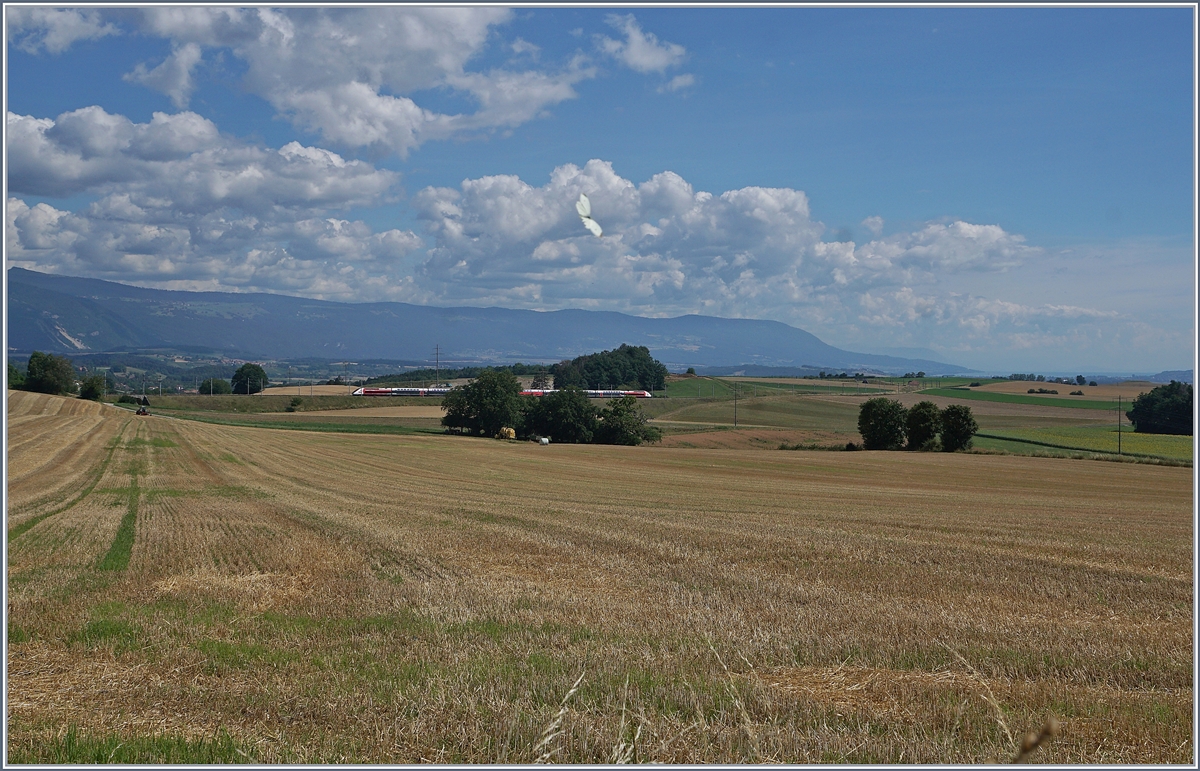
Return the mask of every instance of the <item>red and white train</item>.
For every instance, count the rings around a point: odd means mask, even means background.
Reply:
[[[444,387],[421,388],[399,387],[361,387],[353,392],[353,395],[366,396],[414,396],[418,397],[435,396],[443,396],[452,389]]]
[[[401,387],[361,387],[353,392],[353,395],[370,396],[441,397],[452,389],[444,387],[419,388]],[[644,390],[590,390],[583,390],[587,397],[592,398],[614,399],[629,396],[637,398],[652,398],[652,394]],[[528,389],[520,392],[524,396],[541,396],[555,392],[557,389]]]
[[[637,398],[652,398],[652,394],[644,390],[598,390],[588,389],[583,392],[590,398],[600,398],[609,399],[622,398],[626,396],[631,396]],[[521,391],[521,395],[526,396],[542,396],[547,394],[554,393],[557,389],[528,389]]]

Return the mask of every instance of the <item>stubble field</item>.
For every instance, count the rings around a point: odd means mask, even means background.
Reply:
[[[1031,759],[1059,763],[1188,763],[1194,759],[1192,469],[1011,456],[548,446],[459,437],[320,434],[149,418],[56,397],[8,394],[8,761],[527,762],[540,758],[573,762],[978,762],[1011,760],[1025,734],[1056,715],[1060,732]]]

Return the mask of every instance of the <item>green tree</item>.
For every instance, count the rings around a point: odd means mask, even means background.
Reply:
[[[648,390],[662,390],[665,386],[665,380],[668,372],[665,366],[651,357],[649,350],[644,346],[631,346],[623,343],[618,349],[578,357],[574,360],[561,362],[550,369],[554,377],[554,388],[560,389],[572,386],[592,389],[615,388],[634,388]]]
[[[943,451],[950,452],[971,448],[972,438],[979,429],[969,407],[962,405],[951,405],[942,411],[941,443]]]
[[[609,401],[606,408],[600,412],[598,429],[595,436],[595,442],[605,444],[637,446],[645,442],[658,442],[662,437],[662,431],[657,427],[649,425],[647,417],[634,397],[628,396]]]
[[[575,387],[569,387],[538,397],[530,397],[524,418],[524,428],[527,433],[551,437],[554,441],[564,443],[590,443],[597,429],[598,419],[597,411],[583,391]]]
[[[450,428],[466,429],[470,432],[491,436],[497,434],[502,427],[509,427],[520,431],[522,424],[521,384],[511,372],[484,368],[471,383],[453,389],[443,397],[442,406],[446,413],[442,420],[443,425]]]
[[[864,448],[870,450],[882,449],[887,450],[899,449],[904,445],[906,430],[906,410],[898,401],[878,396],[861,404],[858,422],[859,431],[863,438]]]
[[[8,389],[20,389],[24,387],[25,383],[25,376],[14,363],[8,362],[7,368],[8,378]]]
[[[31,354],[27,368],[25,388],[31,391],[52,394],[72,393],[75,389],[75,373],[73,365],[68,358],[35,351]]]
[[[230,381],[220,378],[209,378],[200,383],[198,389],[198,393],[204,395],[220,395],[232,393],[232,387]]]
[[[1193,435],[1193,389],[1192,385],[1173,380],[1169,384],[1156,387],[1149,392],[1141,394],[1134,400],[1132,408],[1126,413],[1138,433]]]
[[[922,401],[907,410],[906,423],[907,447],[911,450],[927,450],[933,447],[941,428],[941,411],[934,403],[927,401]]]
[[[244,363],[234,374],[231,382],[232,392],[236,394],[253,394],[264,390],[268,383],[268,379],[264,369],[260,365],[252,363]]]
[[[79,394],[79,398],[88,400],[99,401],[106,391],[106,381],[103,375],[98,373],[85,377],[80,383]]]

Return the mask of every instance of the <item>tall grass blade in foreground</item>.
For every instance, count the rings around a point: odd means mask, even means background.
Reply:
[[[561,701],[559,710],[543,732],[538,742],[533,749],[535,757],[534,763],[543,764],[549,762],[561,749],[554,745],[561,732],[561,723],[568,710],[567,704],[571,698],[578,690],[585,673],[581,672],[579,677]]]

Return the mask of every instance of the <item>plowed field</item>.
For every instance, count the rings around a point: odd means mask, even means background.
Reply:
[[[1012,760],[1024,735],[1055,715],[1061,729],[1032,759],[1060,763],[1189,763],[1193,761],[1192,469],[1010,456],[539,445],[460,437],[352,435],[235,427],[130,414],[66,399],[10,392],[8,406],[8,762],[531,762],[979,762]]]

